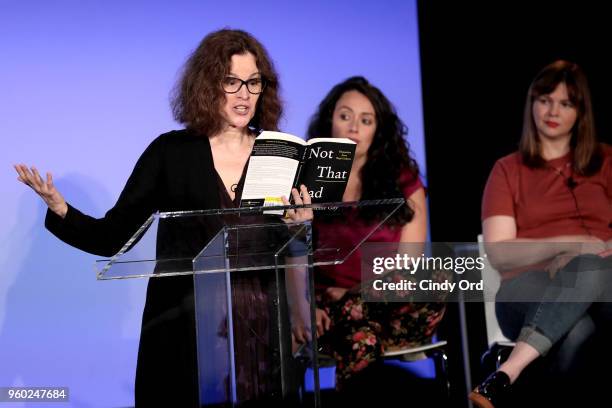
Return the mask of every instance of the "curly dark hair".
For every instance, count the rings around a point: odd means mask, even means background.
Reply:
[[[586,76],[583,70],[575,63],[559,59],[543,68],[535,77],[529,88],[524,109],[523,133],[518,147],[525,165],[534,168],[547,166],[540,154],[540,143],[533,116],[533,104],[540,96],[552,93],[561,82],[566,85],[569,98],[577,110],[577,119],[572,131],[570,144],[573,149],[573,172],[582,175],[591,175],[599,171],[603,161],[603,153],[596,135],[591,96]]]
[[[356,91],[367,97],[374,107],[377,125],[374,137],[367,153],[367,161],[359,173],[362,183],[362,190],[361,199],[403,198],[403,187],[416,179],[419,174],[418,163],[409,155],[409,146],[405,139],[407,128],[398,116],[393,105],[379,89],[368,82],[364,77],[354,76],[334,86],[322,101],[309,123],[307,135],[308,139],[316,137],[331,137],[333,113],[337,102],[346,92]],[[390,219],[391,225],[402,225],[410,221],[415,213],[407,204]],[[365,220],[379,219],[380,215],[373,212],[364,207],[359,211],[359,217]],[[410,176],[407,180],[401,178],[401,174],[407,170]]]
[[[186,62],[182,76],[175,86],[171,100],[171,105],[175,120],[202,135],[212,135],[223,129],[223,119],[220,113],[225,99],[225,94],[222,88],[222,80],[230,73],[232,55],[250,53],[255,57],[257,67],[265,84],[265,88],[258,101],[255,115],[249,124],[253,129],[278,130],[278,123],[282,113],[282,108],[279,93],[278,77],[271,60],[262,44],[250,34],[241,30],[224,29],[210,33],[206,36]]]

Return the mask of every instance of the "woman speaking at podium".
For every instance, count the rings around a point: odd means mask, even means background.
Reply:
[[[282,109],[278,93],[279,87],[277,74],[265,49],[254,37],[244,31],[225,29],[206,35],[187,62],[171,103],[175,117],[186,129],[162,134],[149,145],[139,159],[116,203],[102,218],[97,219],[84,214],[68,203],[55,187],[50,173],[43,179],[36,168],[20,164],[15,166],[20,180],[39,194],[48,206],[45,225],[56,236],[72,246],[97,255],[110,256],[116,253],[153,212],[160,211],[174,211],[231,207],[239,203],[248,160],[258,129],[277,130]],[[136,406],[199,407],[193,287],[193,276],[175,277],[149,280],[143,316],[135,385]],[[196,255],[202,244],[216,233],[211,227],[210,236],[181,240],[182,255]],[[172,237],[161,235],[158,241],[158,256],[177,249]],[[244,399],[257,398],[260,391],[243,383]],[[298,210],[288,214],[295,220],[312,217],[310,211]],[[292,193],[296,205],[303,203],[296,189]],[[304,203],[309,203],[309,196],[303,188]]]

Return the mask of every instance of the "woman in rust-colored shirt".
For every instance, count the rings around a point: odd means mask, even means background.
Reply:
[[[503,333],[517,343],[506,361],[469,395],[477,407],[494,407],[504,400],[511,385],[531,362],[544,355],[571,332],[578,336],[584,327],[593,326],[604,329],[612,324],[612,303],[596,303],[612,299],[612,277],[610,251],[612,244],[612,148],[597,142],[595,131],[589,90],[584,73],[575,63],[558,60],[543,69],[536,77],[529,88],[524,117],[524,126],[519,151],[498,160],[491,173],[484,192],[482,207],[483,233],[489,261],[501,272],[502,283],[496,299],[496,311]]]

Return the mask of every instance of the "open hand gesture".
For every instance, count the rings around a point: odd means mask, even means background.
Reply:
[[[52,176],[50,172],[46,172],[46,181],[41,177],[37,169],[33,166],[30,168],[23,164],[18,164],[13,166],[19,175],[18,180],[31,188],[42,198],[49,208],[52,211],[64,219],[68,208],[64,198],[54,186]]]

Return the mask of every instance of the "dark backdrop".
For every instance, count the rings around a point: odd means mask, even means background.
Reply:
[[[424,108],[426,155],[432,241],[451,242],[474,241],[480,232],[480,203],[483,189],[490,170],[497,159],[515,150],[520,136],[524,103],[529,82],[543,66],[559,58],[575,61],[583,67],[589,79],[593,97],[597,129],[601,140],[611,143],[612,127],[609,111],[612,94],[612,72],[609,53],[612,37],[612,23],[602,5],[555,2],[508,3],[495,6],[470,5],[465,2],[446,2],[426,0],[418,2]],[[466,304],[466,314],[469,325],[468,340],[472,381],[479,381],[483,374],[479,370],[479,359],[486,346],[486,336],[482,303]],[[451,346],[449,354],[454,398],[459,399],[466,393],[461,364],[462,351],[458,328],[459,314],[456,305],[451,305],[442,331],[448,338]]]

